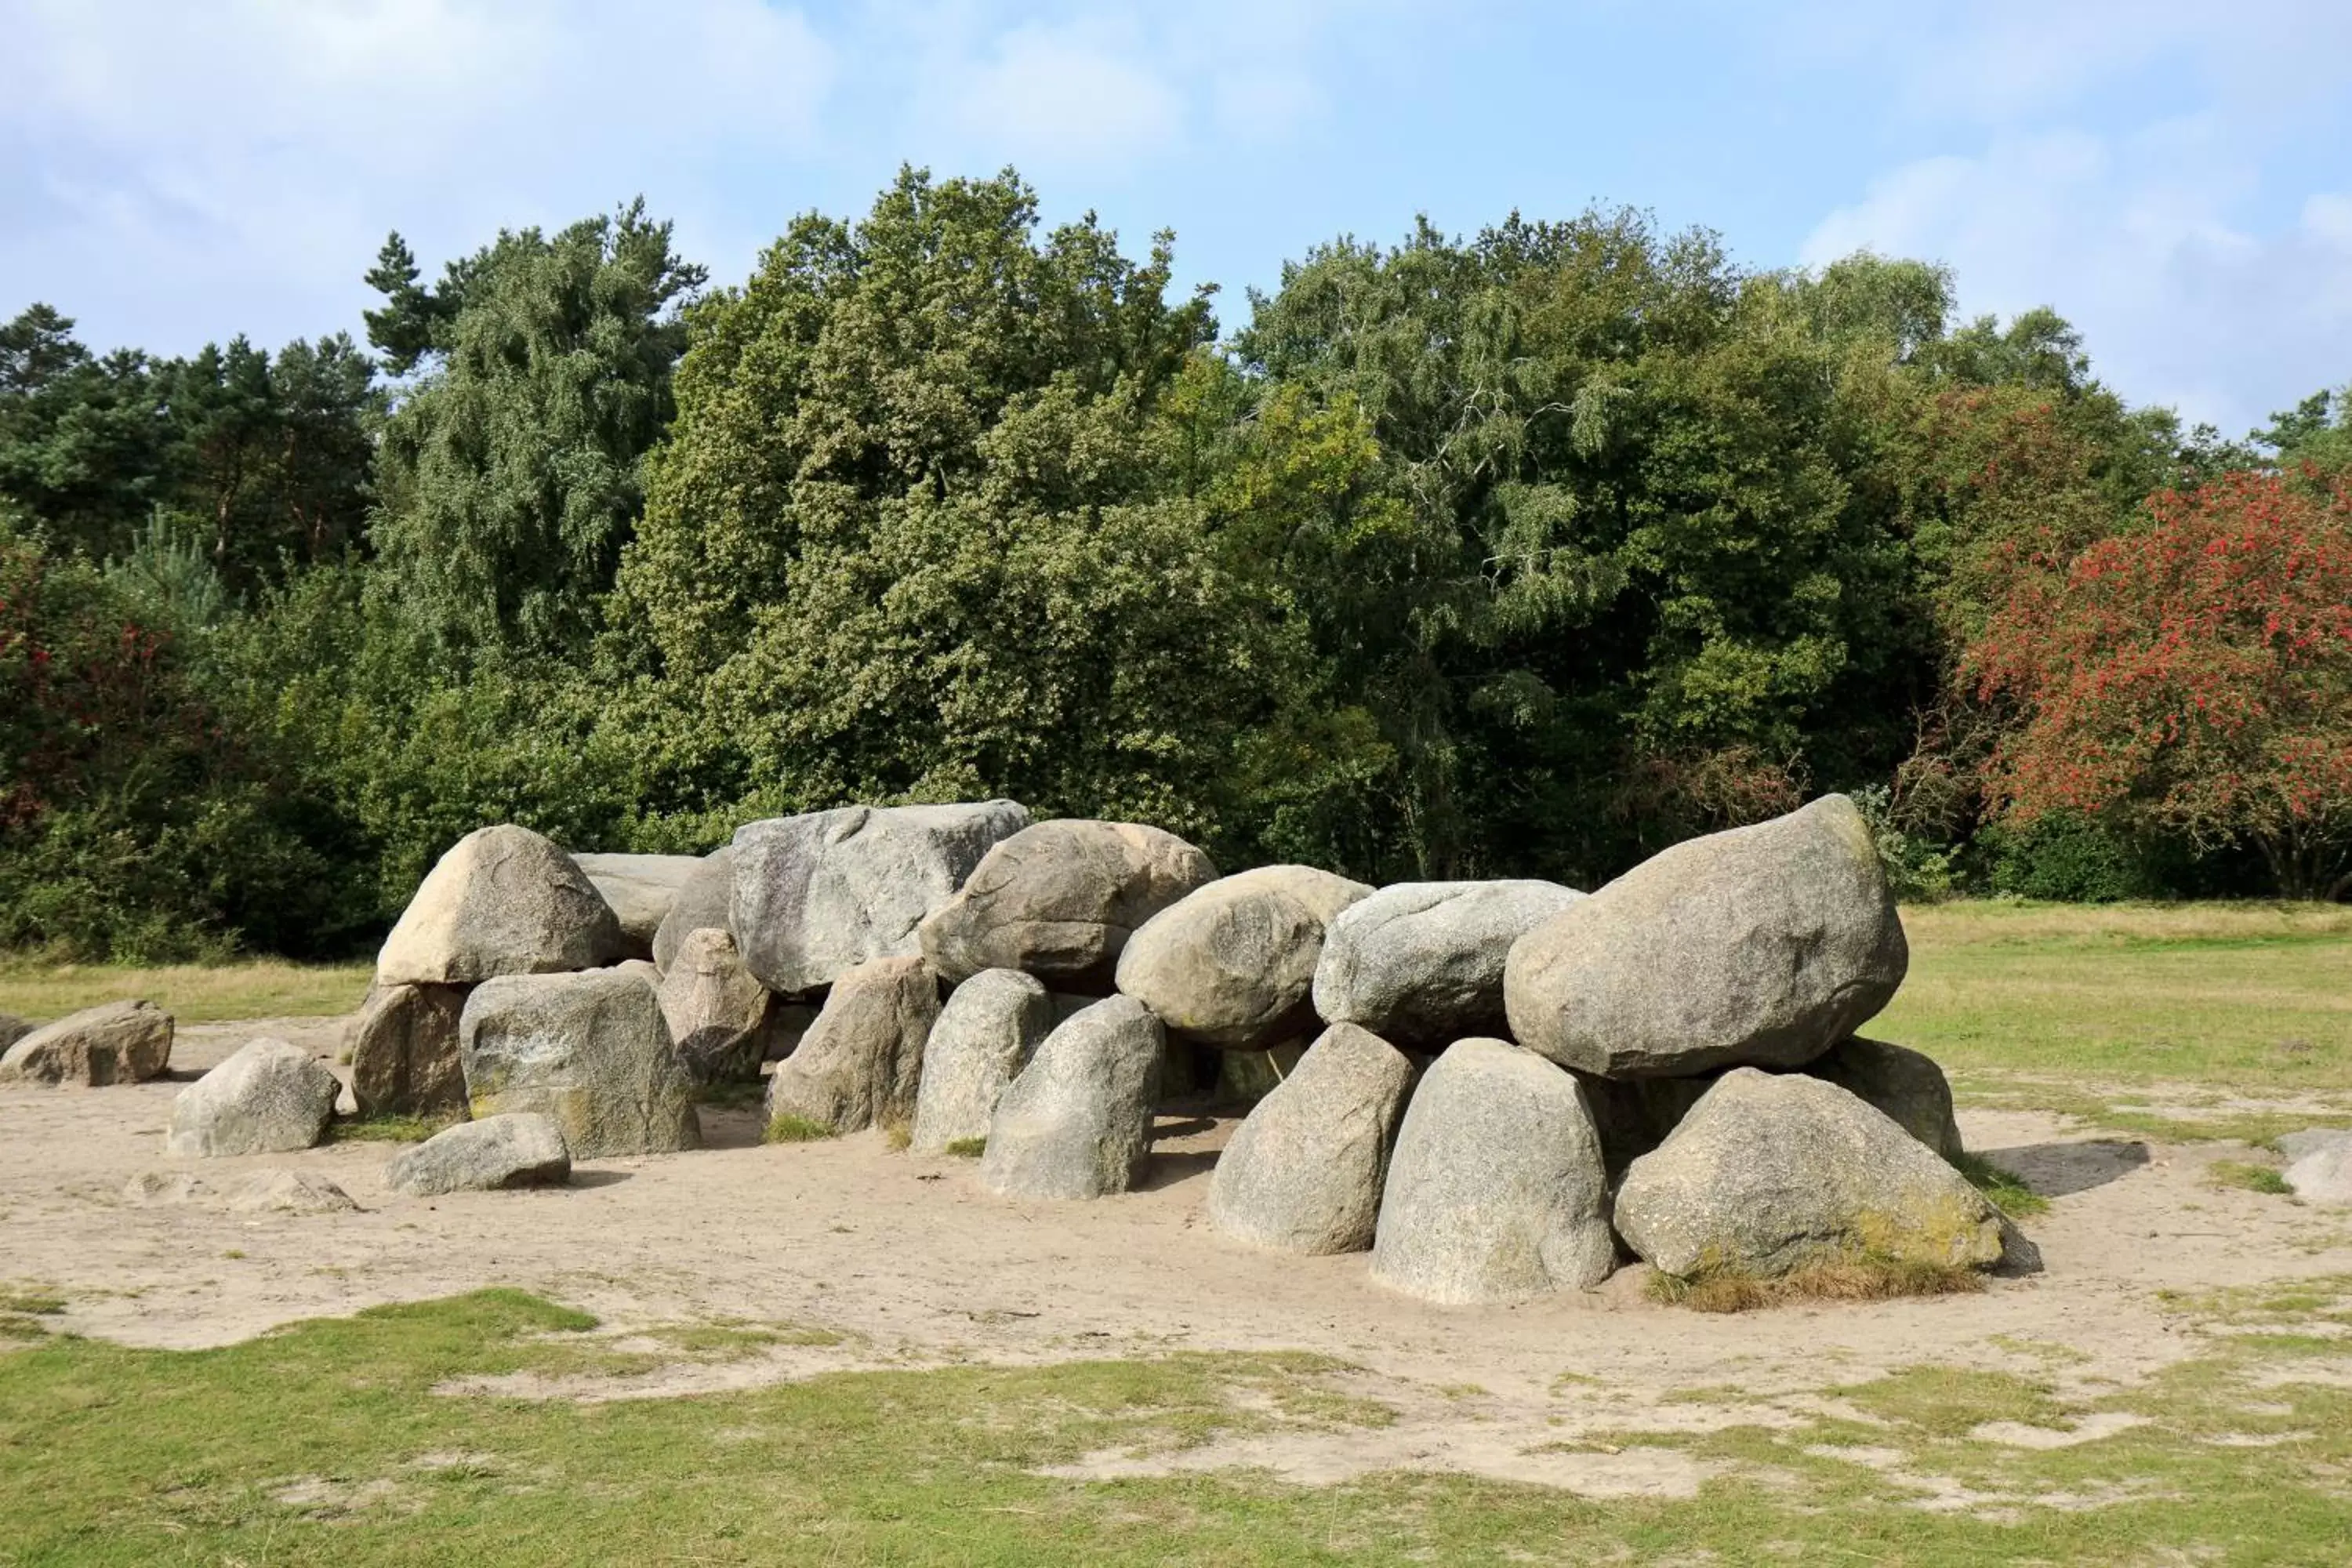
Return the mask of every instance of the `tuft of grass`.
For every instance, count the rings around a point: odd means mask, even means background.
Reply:
[[[1738,1267],[1709,1265],[1680,1277],[1657,1271],[1647,1281],[1646,1291],[1654,1300],[1702,1312],[1729,1313],[1807,1301],[1868,1301],[1968,1293],[1984,1289],[1983,1277],[1972,1268],[1866,1254],[1824,1258],[1779,1276],[1759,1276]]]
[[[335,1120],[328,1129],[328,1142],[382,1142],[409,1143],[422,1142],[464,1119],[455,1113],[426,1115],[401,1113],[379,1113],[374,1115]]]
[[[790,1113],[782,1113],[771,1118],[763,1131],[763,1142],[770,1143],[786,1143],[816,1142],[833,1139],[837,1135],[833,1129],[822,1123]]]
[[[2208,1167],[2207,1177],[2215,1185],[2246,1190],[2272,1195],[2292,1195],[2292,1189],[2288,1184],[2282,1171],[2273,1165],[2220,1159]]]
[[[254,960],[211,965],[193,964],[153,966],[43,963],[37,958],[0,955],[0,1011],[36,1020],[48,1020],[110,1001],[148,999],[184,1023],[227,1021],[261,1017],[330,1016],[356,1011],[374,973],[371,964],[299,964],[279,960]]]
[[[948,1155],[960,1158],[977,1159],[984,1153],[987,1142],[986,1137],[952,1140],[944,1146],[944,1152]]]
[[[902,1119],[893,1119],[881,1123],[888,1149],[902,1153],[911,1145],[911,1122]]]
[[[2014,1220],[2047,1213],[2050,1201],[2032,1189],[2020,1175],[1975,1154],[1964,1152],[1953,1159],[1954,1165],[1965,1178],[1985,1194],[1997,1208]]]
[[[55,1315],[64,1312],[68,1304],[65,1299],[45,1291],[30,1289],[0,1289],[0,1312],[30,1315]]]

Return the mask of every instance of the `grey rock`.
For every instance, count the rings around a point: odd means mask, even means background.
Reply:
[[[772,995],[741,963],[733,937],[723,930],[703,928],[688,934],[658,984],[659,1004],[679,1056],[698,1080],[708,1083],[756,1079],[764,1053]]]
[[[7,1014],[0,1014],[0,1054],[4,1054],[7,1048],[34,1030],[35,1026],[27,1020]]]
[[[2278,1151],[2287,1163],[2292,1163],[2315,1152],[2340,1145],[2352,1146],[2352,1129],[2314,1128],[2282,1135],[2274,1142]]]
[[[411,1195],[428,1196],[460,1191],[482,1191],[518,1186],[564,1184],[571,1174],[571,1156],[561,1130],[552,1119],[536,1112],[513,1112],[452,1126],[392,1158],[384,1169],[386,1185]]]
[[[926,1045],[911,1136],[910,1149],[918,1154],[940,1154],[952,1143],[986,1139],[998,1100],[1055,1023],[1053,998],[1040,981],[1013,970],[983,970],[954,989],[941,1010]]]
[[[324,1136],[341,1085],[334,1074],[307,1052],[283,1040],[264,1037],[247,1043],[175,1098],[166,1134],[165,1152],[179,1156],[218,1157],[294,1151],[314,1146]]]
[[[919,934],[924,954],[951,984],[990,967],[1013,968],[1036,975],[1059,991],[1099,994],[1111,988],[1120,953],[1132,933],[1158,913],[1216,876],[1213,865],[1202,852],[1171,833],[1143,825],[1061,818],[1026,827],[990,850],[954,898],[924,921]]]
[[[2295,1195],[2307,1202],[2330,1205],[2352,1205],[2352,1137],[2320,1145],[2298,1155],[2285,1169],[2284,1180]]]
[[[1635,1160],[1658,1147],[1712,1086],[1717,1073],[1680,1079],[1609,1079],[1576,1072],[1601,1143],[1605,1167],[1613,1184]]]
[[[123,1201],[135,1206],[193,1205],[218,1208],[236,1213],[269,1213],[315,1214],[355,1211],[360,1206],[334,1181],[314,1172],[284,1168],[271,1168],[216,1178],[186,1172],[152,1171],[131,1177],[122,1191]]]
[[[143,1081],[167,1070],[173,1035],[173,1018],[148,1001],[110,1002],[78,1012],[22,1035],[0,1053],[0,1080],[89,1087]]]
[[[1990,1267],[2004,1256],[2004,1218],[1975,1187],[1901,1126],[1843,1089],[1809,1075],[1737,1068],[1722,1076],[1659,1148],[1634,1162],[1620,1185],[1614,1207],[1617,1230],[1638,1254],[1664,1272],[1685,1277],[1707,1268],[1729,1268],[1770,1278],[1812,1264],[1864,1256],[1946,1266]]]
[[[704,864],[701,857],[625,853],[576,854],[572,858],[614,913],[628,957],[653,959],[656,936],[685,882]]]
[[[1387,1287],[1444,1305],[1507,1302],[1570,1289],[1591,1289],[1612,1272],[1617,1256],[1605,1213],[1606,1187],[1601,1144],[1577,1080],[1556,1065],[1504,1040],[1475,1037],[1454,1044],[1428,1068],[1406,1110],[1388,1171],[1374,1243],[1371,1277]]]
[[[983,1187],[1001,1195],[1055,1199],[1094,1198],[1129,1191],[1148,1160],[1152,1115],[1150,1097],[1166,1042],[1162,1026],[1141,1004],[1129,997],[1110,996],[1076,1013],[1049,1034],[998,1101],[979,1173]]]
[[[1327,1030],[1237,1129],[1218,1159],[1210,1185],[1207,1212],[1212,1227],[1225,1235],[1268,1248],[1310,1256],[1361,1250],[1372,1245],[1391,1148],[1415,1071],[1409,1058],[1366,1030],[1343,1023]]]
[[[1172,1033],[1221,1049],[1255,1050],[1301,1033],[1314,1025],[1308,1000],[1328,924],[1342,910],[1373,891],[1366,885],[1304,866],[1270,866],[1209,881],[1158,913],[1132,933],[1116,962],[1117,988],[1149,1006]]]
[[[467,1100],[458,1049],[459,1023],[468,986],[432,984],[378,985],[373,985],[350,1030],[351,1095],[356,1114],[430,1113],[463,1110]]]
[[[702,857],[696,868],[680,886],[653,940],[652,958],[659,968],[667,972],[685,937],[695,930],[712,929],[730,931],[734,853],[730,844]]]
[[[554,1120],[575,1160],[696,1149],[702,1143],[691,1096],[691,1078],[674,1048],[653,988],[638,976],[605,969],[578,973],[502,977],[483,983],[469,995],[460,1021],[460,1054],[472,1114],[480,1119],[517,1111],[537,1111]]]
[[[1951,1089],[1942,1069],[1930,1058],[1916,1050],[1860,1037],[1850,1037],[1800,1070],[1842,1087],[1883,1113],[1948,1161],[1956,1159],[1963,1152]]]
[[[1382,888],[1333,920],[1313,981],[1313,1008],[1327,1021],[1354,1023],[1405,1046],[1440,1047],[1456,1039],[1501,1034],[1507,1027],[1504,996],[1505,964],[1514,942],[1585,895],[1547,880],[1507,880],[1401,883]]]
[[[1610,1078],[1685,1076],[1723,1065],[1797,1068],[1822,1053],[1885,1005],[1905,977],[1908,949],[1872,837],[1851,801],[1833,794],[1773,821],[1687,841],[1664,851],[1525,934],[1509,951],[1505,990],[1509,1023],[1518,1040],[1565,1066]]]
[[[770,1079],[766,1105],[769,1117],[793,1116],[841,1133],[906,1121],[912,1116],[929,1036],[940,1012],[937,976],[920,958],[877,959],[845,970],[836,978],[815,1020],[791,1056],[777,1065]]]
[[[926,916],[949,902],[993,846],[1027,826],[1025,808],[1009,800],[984,803],[889,807],[855,806],[749,824],[735,834],[730,927],[749,969],[772,990],[792,995],[831,984],[843,971],[877,959],[912,957],[922,952],[916,930]]]
[[[625,942],[611,907],[571,858],[546,837],[519,826],[502,825],[479,829],[459,840],[427,874],[379,952],[378,984],[473,984],[499,976],[581,971],[611,964],[625,956]]]

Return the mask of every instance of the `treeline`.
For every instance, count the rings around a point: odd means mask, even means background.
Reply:
[[[1225,866],[1301,859],[1376,880],[1525,873],[1592,885],[1674,838],[1769,815],[1832,787],[1856,793],[1915,894],[1989,889],[2061,898],[2340,889],[2349,776],[2346,535],[2352,426],[2326,394],[2241,443],[2125,403],[2094,379],[2076,334],[2053,312],[1961,321],[1940,268],[1860,255],[1816,273],[1744,270],[1706,233],[1665,235],[1632,211],[1313,250],[1223,336],[1209,293],[1173,294],[1169,236],[1135,258],[1091,218],[1048,231],[1018,178],[940,182],[909,171],[858,221],[800,217],[740,286],[715,289],[638,204],[552,234],[519,230],[427,277],[396,235],[377,259],[364,334],[262,352],[241,339],[183,361],[93,353],[40,304],[0,329],[0,945],[147,958],[246,946],[311,955],[371,941],[440,849],[483,822],[516,820],[582,848],[703,849],[747,818],[845,802],[1015,796],[1036,811],[1150,820],[1196,838]]]

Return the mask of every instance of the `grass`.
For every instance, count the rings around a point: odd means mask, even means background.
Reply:
[[[255,960],[221,965],[123,966],[102,964],[53,964],[0,956],[0,1012],[43,1022],[112,1000],[151,1000],[184,1023],[214,1022],[278,1016],[326,1016],[356,1011],[373,974],[370,964],[303,965],[278,960]]]
[[[803,1142],[828,1140],[837,1136],[834,1129],[823,1123],[791,1113],[781,1113],[769,1120],[763,1132],[763,1142],[771,1143]]]
[[[2273,1166],[2244,1162],[2221,1160],[2213,1162],[2208,1169],[2208,1179],[2218,1185],[2275,1195],[2291,1195],[2293,1190],[2288,1184],[2282,1171]]]
[[[1651,1275],[1644,1288],[1654,1300],[1706,1313],[1728,1313],[1812,1301],[1866,1301],[1979,1292],[1986,1288],[1982,1275],[1969,1268],[1866,1254],[1824,1259],[1779,1276],[1760,1277],[1734,1267],[1708,1266],[1680,1277],[1659,1271]]]
[[[2030,1187],[2021,1177],[1977,1154],[1963,1152],[1953,1163],[1961,1174],[1986,1194],[1995,1206],[2014,1220],[2047,1213],[2050,1206],[2048,1200]]]
[[[987,1141],[985,1137],[950,1140],[944,1147],[944,1152],[947,1155],[959,1158],[977,1159],[985,1153]]]
[[[407,1113],[380,1113],[364,1117],[339,1118],[330,1123],[327,1133],[328,1142],[383,1142],[411,1143],[421,1142],[463,1120],[455,1113],[431,1116]]]

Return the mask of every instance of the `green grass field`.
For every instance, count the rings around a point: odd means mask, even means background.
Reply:
[[[147,967],[94,964],[47,964],[0,958],[0,1012],[42,1022],[111,1000],[145,998],[188,1023],[265,1017],[335,1016],[355,1010],[364,996],[373,970],[371,963],[314,965],[264,959],[217,966],[183,965]]]

